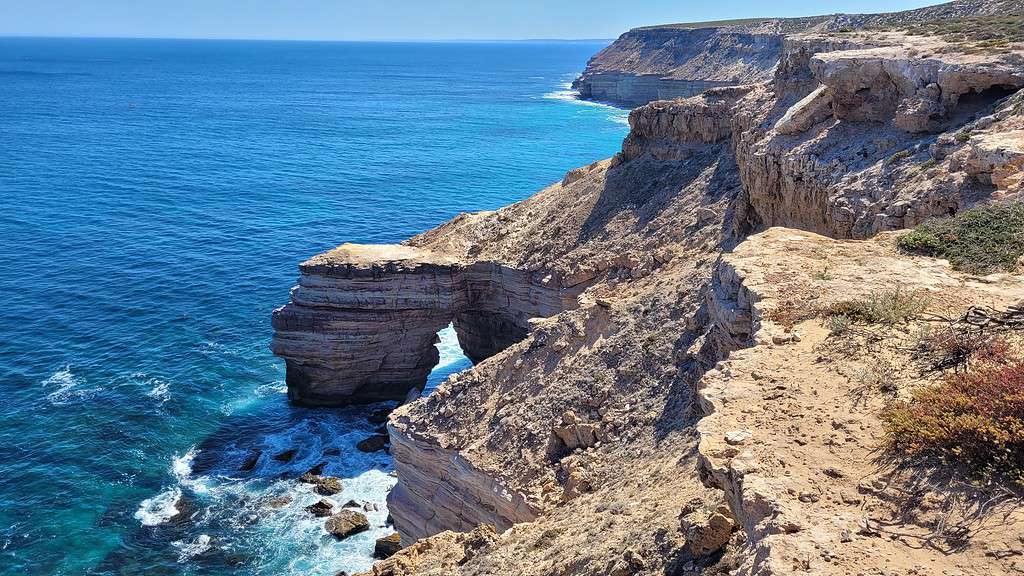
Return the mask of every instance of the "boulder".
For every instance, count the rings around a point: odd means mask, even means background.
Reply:
[[[315,486],[315,492],[319,494],[328,496],[336,494],[342,491],[343,486],[340,480],[335,477],[320,477]]]
[[[727,506],[722,503],[715,511],[697,510],[685,515],[681,520],[682,530],[686,537],[686,547],[693,556],[697,558],[705,557],[722,549],[728,542],[736,524]]]
[[[395,533],[388,536],[378,538],[375,543],[374,552],[374,557],[378,559],[385,559],[390,557],[402,549],[399,533]]]
[[[364,514],[351,510],[346,509],[332,516],[326,521],[324,526],[325,530],[336,538],[340,540],[369,529],[369,524],[368,520]]]
[[[306,507],[306,510],[316,517],[327,517],[331,515],[334,509],[335,503],[329,499],[323,498],[313,504]]]
[[[376,434],[357,443],[357,449],[363,452],[370,453],[383,450],[389,446],[389,437],[386,435],[380,434]]]

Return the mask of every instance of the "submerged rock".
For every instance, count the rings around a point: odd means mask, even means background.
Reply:
[[[290,462],[294,458],[298,451],[297,449],[289,449],[274,455],[273,458],[276,461],[284,463]]]
[[[245,472],[253,470],[256,466],[262,454],[261,450],[256,449],[251,452],[247,457],[238,470]]]
[[[390,414],[392,410],[390,409],[379,409],[372,412],[367,416],[367,420],[372,424],[378,425],[386,423]]]
[[[363,452],[370,453],[383,450],[389,446],[390,441],[388,435],[377,434],[359,442],[357,445],[357,449]]]
[[[369,522],[364,514],[351,510],[344,510],[332,516],[326,521],[324,526],[325,530],[336,538],[340,540],[369,529]]]

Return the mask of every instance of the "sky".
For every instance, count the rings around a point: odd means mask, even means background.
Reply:
[[[921,7],[941,0],[732,0],[728,2],[709,0],[510,0],[501,1],[433,0],[0,0],[0,36],[67,36],[332,40],[612,39],[631,27],[656,24],[768,16],[801,16],[840,12],[882,12]]]

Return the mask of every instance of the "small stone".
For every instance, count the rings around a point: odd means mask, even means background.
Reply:
[[[742,444],[752,437],[752,431],[745,429],[740,429],[726,432],[725,437],[726,442],[731,445],[737,445]]]
[[[369,523],[365,515],[356,511],[348,510],[344,510],[332,516],[326,521],[324,526],[325,530],[337,539],[341,540],[358,533],[369,530]]]
[[[363,510],[369,512],[373,512],[378,510],[378,507],[375,503],[371,502],[365,502],[363,505]]]
[[[848,542],[852,541],[852,535],[851,530],[845,529],[841,531],[840,538],[840,542]]]
[[[814,503],[820,501],[820,496],[818,493],[809,491],[801,491],[798,498],[801,502],[810,503]]]
[[[378,538],[375,543],[374,552],[374,557],[380,559],[386,559],[398,552],[402,548],[399,534],[395,533],[388,536]]]

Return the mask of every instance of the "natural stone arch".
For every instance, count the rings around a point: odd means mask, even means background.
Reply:
[[[531,317],[552,315],[575,305],[576,290],[562,290],[549,274],[540,279],[536,274],[489,262],[462,263],[434,252],[402,245],[368,245],[346,244],[301,263],[299,284],[292,290],[291,302],[273,312],[271,351],[285,359],[289,400],[300,405],[323,406],[405,399],[411,389],[422,389],[431,370],[438,364],[437,332],[452,322],[465,355],[477,363],[526,337]]]

